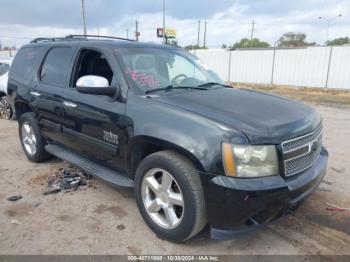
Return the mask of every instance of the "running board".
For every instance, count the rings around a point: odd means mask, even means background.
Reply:
[[[133,188],[134,186],[134,181],[128,178],[117,172],[97,164],[92,161],[80,156],[61,147],[56,145],[46,145],[45,150],[51,154],[59,158],[79,167],[87,173],[97,177],[104,181],[112,184],[117,186]]]

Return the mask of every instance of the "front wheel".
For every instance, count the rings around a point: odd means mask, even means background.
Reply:
[[[203,191],[198,172],[190,161],[178,153],[171,151],[161,151],[153,154],[145,158],[140,164],[136,172],[135,185],[135,193],[137,202],[141,215],[150,228],[160,237],[175,242],[181,242],[189,239],[202,230],[206,223],[205,204]]]

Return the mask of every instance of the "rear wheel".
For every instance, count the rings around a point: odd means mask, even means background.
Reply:
[[[40,129],[35,118],[33,113],[25,113],[20,117],[19,122],[19,134],[22,147],[28,159],[33,162],[41,162],[49,158],[50,154],[46,152],[45,148],[46,142],[44,138],[41,134]]]
[[[205,207],[203,191],[198,173],[192,163],[182,156],[172,151],[161,151],[153,154],[145,158],[140,164],[136,172],[135,185],[135,191],[138,207],[145,221],[152,230],[160,237],[175,242],[181,242],[190,238],[202,230],[206,223]]]
[[[13,114],[13,111],[8,99],[6,96],[4,96],[0,98],[0,117],[7,120],[11,119]]]

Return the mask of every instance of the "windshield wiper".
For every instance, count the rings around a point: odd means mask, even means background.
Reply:
[[[146,91],[146,95],[147,94],[159,91],[171,91],[177,89],[190,89],[203,90],[207,90],[207,88],[199,86],[195,87],[189,86],[180,86],[168,85],[168,86],[160,88],[153,89],[149,90]]]
[[[198,87],[209,87],[216,86],[220,86],[228,88],[232,88],[232,86],[224,84],[217,82],[207,82],[209,83],[205,83],[197,86]]]

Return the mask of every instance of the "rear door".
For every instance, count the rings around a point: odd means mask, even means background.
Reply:
[[[56,46],[49,49],[46,54],[41,65],[37,76],[38,80],[34,90],[30,92],[35,99],[35,107],[39,116],[40,123],[43,127],[44,134],[52,140],[61,143],[63,142],[61,130],[61,124],[63,113],[63,101],[62,96],[64,87],[67,87],[69,82],[69,73],[71,69],[74,51],[74,47],[64,46]]]

